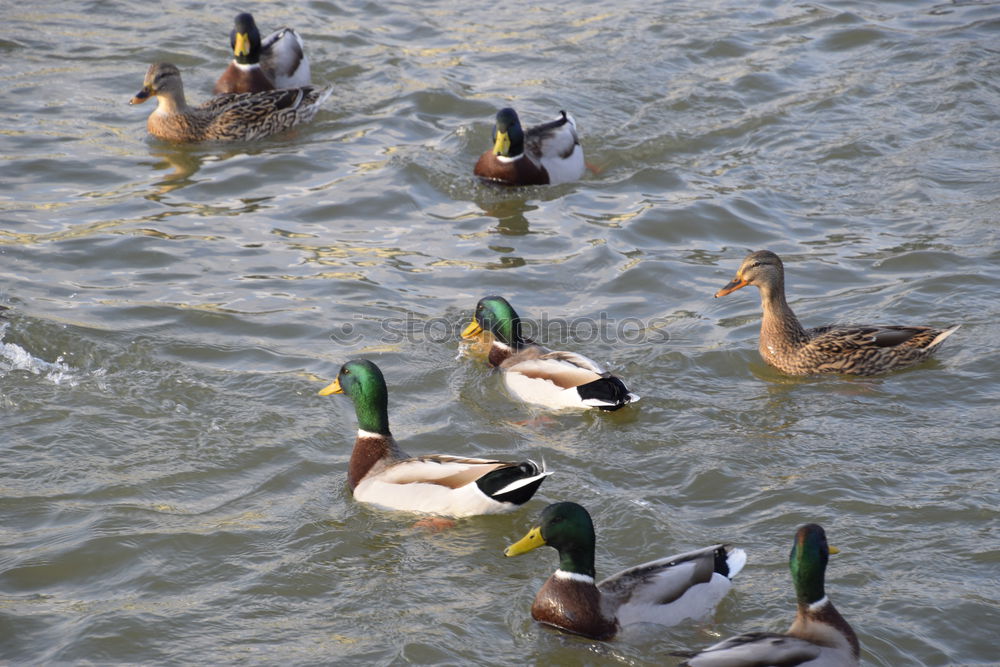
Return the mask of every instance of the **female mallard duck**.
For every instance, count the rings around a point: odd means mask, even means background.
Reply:
[[[437,455],[410,457],[399,448],[389,430],[387,410],[387,389],[381,370],[370,360],[353,360],[344,364],[334,382],[318,393],[323,396],[344,392],[354,401],[359,428],[349,465],[348,481],[356,500],[376,504],[386,508],[456,517],[498,513],[514,509],[529,500],[549,473],[531,461],[515,462]]]
[[[838,551],[829,547],[823,528],[816,524],[808,524],[800,527],[797,531],[791,552],[789,564],[797,598],[796,618],[787,633],[750,633],[730,638],[696,653],[676,654],[690,657],[685,664],[691,667],[755,667],[763,665],[780,665],[784,667],[847,667],[859,665],[860,650],[858,640],[852,628],[836,609],[824,592],[824,578],[829,555]]]
[[[487,332],[493,335],[488,362],[501,370],[508,389],[521,400],[554,408],[584,408],[595,407],[608,411],[616,410],[631,402],[639,401],[639,396],[631,393],[621,379],[603,370],[597,363],[582,355],[564,351],[551,351],[522,337],[520,319],[507,300],[499,296],[488,296],[479,301],[472,321],[462,332],[462,338],[475,338]]]
[[[554,121],[534,127],[525,132],[514,109],[505,107],[497,113],[493,134],[494,148],[483,153],[474,168],[474,175],[491,182],[512,186],[557,184],[571,182],[581,178],[585,169],[583,150],[579,143],[574,119],[564,111],[560,111],[561,117]]]
[[[554,547],[559,553],[559,567],[549,578],[537,594],[531,609],[534,620],[576,634],[600,640],[612,639],[625,626],[638,623],[652,623],[669,626],[688,620],[707,617],[731,587],[731,581],[746,563],[746,552],[722,544],[657,560],[624,570],[595,585],[595,534],[592,520],[586,509],[573,502],[562,502],[545,507],[538,525],[504,552],[507,557],[520,555],[543,545]]]
[[[152,96],[157,96],[158,105],[146,122],[149,133],[163,140],[178,143],[192,143],[206,141],[248,141],[264,138],[311,120],[332,91],[311,86],[261,92],[217,96],[197,107],[189,107],[186,102],[179,69],[170,63],[155,63],[149,67],[141,90],[131,99],[130,104],[141,104]]]
[[[784,271],[782,261],[774,252],[762,250],[751,253],[744,259],[734,279],[716,293],[716,299],[748,285],[756,285],[760,291],[763,313],[759,345],[760,354],[767,363],[788,374],[839,373],[868,376],[904,368],[928,358],[946,338],[960,327],[956,326],[943,330],[924,326],[830,325],[804,330],[786,301],[784,290]]]
[[[302,87],[310,84],[311,75],[309,63],[305,54],[302,40],[294,30],[286,27],[275,31],[262,41],[259,32],[251,13],[241,13],[236,16],[233,29],[230,34],[230,43],[234,56],[228,67],[216,82],[213,93],[217,94],[259,92],[277,89]]]

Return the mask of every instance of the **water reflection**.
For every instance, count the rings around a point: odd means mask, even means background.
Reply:
[[[525,235],[529,233],[529,223],[525,213],[538,210],[539,206],[527,203],[523,198],[508,198],[489,201],[480,200],[476,202],[487,216],[498,219],[498,224],[491,230],[500,234],[515,236]]]
[[[150,154],[160,160],[152,164],[153,171],[172,170],[162,180],[152,184],[158,188],[154,193],[147,194],[147,199],[159,202],[159,197],[173,191],[195,183],[193,176],[200,170],[202,163],[206,158],[208,154],[182,146],[164,146],[160,148],[151,148]]]

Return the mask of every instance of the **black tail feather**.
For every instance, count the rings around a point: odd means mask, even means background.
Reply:
[[[575,387],[583,400],[591,399],[600,401],[606,404],[597,406],[602,410],[613,411],[619,409],[631,401],[631,395],[625,384],[618,378],[606,372],[598,379],[586,384]]]
[[[504,487],[518,480],[540,475],[543,471],[533,461],[526,461],[521,463],[497,469],[480,478],[476,483],[482,492],[497,501],[520,505],[530,500],[545,478],[541,477],[528,484],[501,494],[497,495]]]

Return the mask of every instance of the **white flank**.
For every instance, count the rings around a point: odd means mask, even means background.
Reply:
[[[576,143],[576,123],[572,116],[567,114],[568,122],[544,141],[541,147],[541,163],[549,174],[550,184],[559,184],[579,180],[585,172],[585,162],[582,147]],[[572,153],[567,157],[560,157],[572,149]]]
[[[731,580],[715,572],[709,582],[697,584],[687,589],[682,596],[667,604],[660,604],[655,597],[637,595],[620,607],[617,616],[621,626],[638,623],[654,623],[665,626],[673,626],[688,620],[700,620],[708,617],[731,588]],[[656,584],[650,584],[653,589],[657,588]]]
[[[594,578],[588,575],[577,573],[569,572],[559,569],[557,569],[552,576],[557,579],[592,584],[594,583]]]
[[[463,459],[451,461],[428,457],[423,459],[417,458],[407,459],[390,465],[377,474],[377,478],[383,482],[400,486],[408,485],[416,480],[422,482],[432,483],[436,480],[462,473],[480,465],[483,475],[496,467],[496,461],[487,459]]]
[[[767,635],[754,641],[744,642],[741,636],[726,639],[703,650],[685,663],[693,667],[724,667],[734,665],[771,665],[792,664],[800,666],[810,665],[845,666],[858,664],[848,656],[828,656],[831,660],[819,663],[813,662],[822,652],[822,648],[806,640],[784,634],[779,641],[772,635]]]
[[[377,478],[362,480],[354,490],[354,498],[360,502],[367,502],[389,509],[454,517],[458,518],[463,517],[506,512],[518,507],[509,503],[500,503],[484,495],[474,483],[455,489],[432,483],[416,482],[404,484],[389,483]]]
[[[311,74],[309,61],[304,52],[304,44],[300,36],[293,30],[289,28],[283,28],[276,31],[263,40],[262,45],[263,50],[270,49],[269,65],[273,68],[272,74],[276,88],[289,88],[305,86],[311,84]]]
[[[603,369],[594,361],[582,355],[569,352],[552,352],[538,358],[524,360],[504,369],[504,378],[509,390],[520,400],[541,405],[554,409],[578,408],[582,409],[610,404],[592,399],[583,400],[575,387],[599,379]],[[549,379],[559,377],[559,384]],[[565,390],[561,385],[573,385]]]
[[[410,459],[393,464],[376,474],[363,479],[354,489],[354,499],[391,509],[456,517],[501,513],[515,509],[516,505],[496,501],[483,493],[474,481],[458,488],[453,488],[434,483],[435,479],[447,478],[482,464],[484,474],[496,467],[496,462],[488,459],[462,459],[452,461],[445,459]],[[503,490],[515,489],[531,480],[516,480]],[[544,471],[531,479],[547,476],[550,472]]]
[[[549,175],[549,183],[553,185],[577,181],[583,176],[585,169],[585,162],[582,148],[578,144],[574,149],[572,154],[567,158],[563,158],[557,155],[551,156],[543,156],[541,162]]]
[[[714,558],[713,554],[716,547],[709,547],[698,551],[681,554],[643,564],[614,575],[598,584],[602,591],[615,589],[619,580],[628,580],[630,573],[636,570],[645,570],[658,564],[663,565],[662,569],[637,581],[635,587],[619,609],[617,615],[618,621],[623,627],[630,624],[653,623],[665,626],[673,626],[690,619],[699,620],[710,616],[718,604],[731,588],[730,578],[714,572],[709,582],[695,584],[691,583],[697,568],[697,562],[687,559],[692,553],[703,554],[702,558]],[[741,549],[732,549],[727,558],[731,576],[735,576],[743,567],[746,561],[746,553]],[[665,604],[661,602],[665,598],[672,598],[672,602]],[[678,598],[677,591],[684,591]]]
[[[504,374],[505,383],[512,394],[520,400],[530,403],[538,404],[552,409],[585,408],[592,407],[583,401],[575,388],[563,389],[551,381],[543,378],[531,378],[513,371]]]

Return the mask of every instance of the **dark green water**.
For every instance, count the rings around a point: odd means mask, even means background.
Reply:
[[[865,665],[996,664],[998,518],[1000,219],[1000,5],[984,2],[466,4],[450,2],[225,6],[167,2],[159,12],[133,3],[9,4],[4,13],[0,187],[0,304],[13,308],[0,330],[0,659],[14,663],[208,663],[674,664],[667,653],[747,630],[785,630],[795,612],[786,559],[796,525],[819,521],[842,552],[831,560],[827,591],[859,634]],[[569,499],[589,507],[598,529],[597,574],[726,539],[748,550],[749,563],[713,620],[600,644],[540,629],[529,617],[530,600],[557,563],[551,550],[504,560],[502,548],[522,535],[547,502]],[[469,519],[440,534],[413,527],[413,518],[357,505],[343,486],[356,420],[347,398],[315,396],[346,359],[374,358],[389,379],[392,428],[408,452],[537,458],[556,471],[526,508],[509,515]],[[171,147],[145,137],[146,107],[128,107],[149,62],[168,59],[181,67],[190,100],[203,100],[227,61],[227,34],[238,9],[254,10],[263,30],[293,24],[305,37],[315,80],[337,89],[313,124],[252,146]],[[786,259],[790,302],[808,327],[836,321],[962,325],[935,360],[910,370],[871,380],[783,377],[762,364],[756,351],[760,304],[750,289],[713,301],[748,250],[767,247]],[[556,336],[548,342],[602,360],[644,398],[636,407],[611,414],[546,413],[509,401],[487,368],[459,354],[457,333],[481,295],[505,294],[529,321],[606,323],[603,335]],[[470,168],[489,142],[492,115],[510,103],[529,125],[568,109],[577,119],[588,161],[601,169],[577,184],[504,193],[474,183]]]

